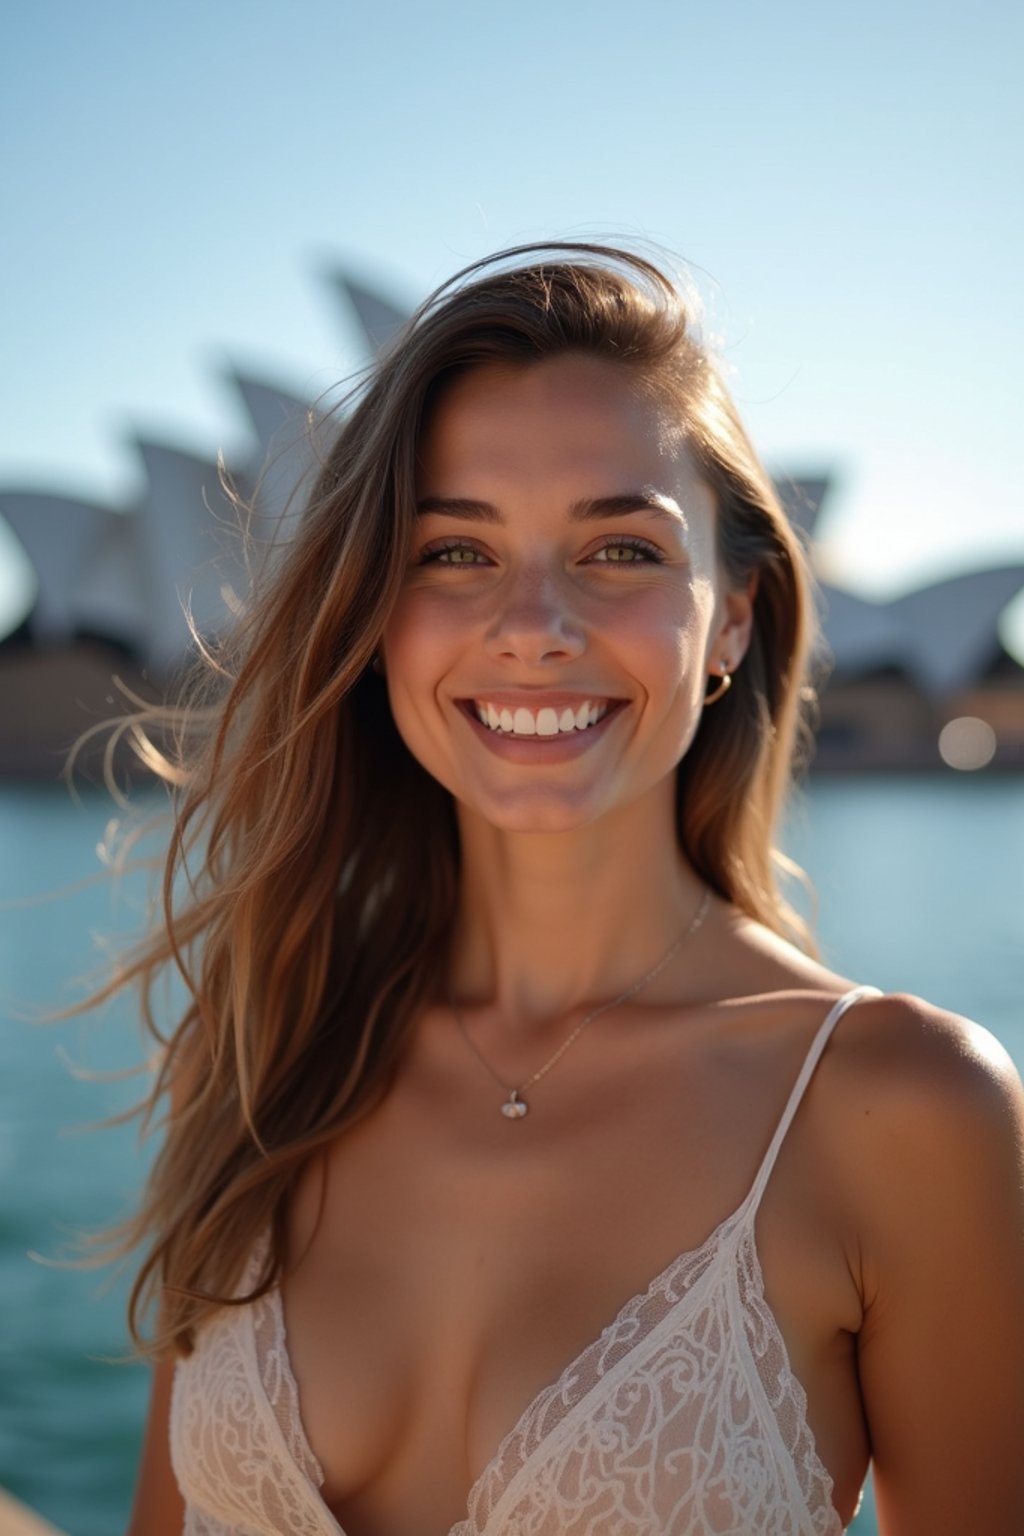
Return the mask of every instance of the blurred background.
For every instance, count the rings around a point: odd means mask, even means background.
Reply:
[[[52,1266],[75,1232],[122,1215],[146,1170],[134,1129],[80,1130],[137,1098],[143,1082],[92,1080],[142,1061],[138,1030],[126,1004],[83,1023],[39,1026],[27,1020],[82,995],[83,977],[144,924],[143,881],[111,882],[102,857],[111,819],[126,815],[99,787],[97,754],[86,752],[75,799],[59,779],[68,744],[121,705],[119,685],[152,697],[180,662],[186,599],[201,627],[216,628],[245,584],[224,532],[218,454],[249,493],[270,519],[310,467],[301,425],[434,285],[485,252],[536,238],[620,239],[685,267],[744,418],[813,554],[832,662],[817,756],[785,837],[816,885],[821,945],[836,968],[886,988],[915,991],[988,1024],[1023,1064],[1024,672],[1024,470],[1017,374],[1024,338],[1017,255],[1021,245],[1021,9],[1007,3],[858,5],[521,0],[517,6],[182,1],[164,10],[112,0],[39,0],[0,19],[0,174],[5,222],[0,301],[0,1275],[0,1484],[76,1536],[120,1530],[127,1514],[147,1386],[143,1369],[122,1363],[124,1283]],[[160,805],[141,782],[132,797],[142,812]],[[869,1499],[855,1531],[875,1531]]]

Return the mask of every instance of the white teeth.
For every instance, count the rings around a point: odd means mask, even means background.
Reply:
[[[525,707],[499,709],[490,702],[474,702],[474,710],[478,719],[491,730],[519,736],[535,736],[552,737],[559,734],[585,730],[599,722],[608,711],[608,702],[597,703],[587,700],[576,709],[566,706],[559,711],[549,706],[542,707],[535,714]]]

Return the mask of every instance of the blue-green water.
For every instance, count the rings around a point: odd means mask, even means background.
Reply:
[[[145,1170],[132,1128],[74,1134],[72,1128],[122,1109],[135,1095],[132,1083],[88,1083],[70,1074],[68,1058],[91,1070],[126,1066],[138,1058],[137,1035],[124,1007],[84,1023],[32,1027],[16,1013],[60,1005],[81,994],[75,983],[101,959],[93,935],[131,934],[141,919],[140,885],[129,881],[118,896],[107,880],[56,898],[53,891],[90,878],[100,869],[95,852],[112,808],[98,796],[77,807],[61,792],[5,787],[0,794],[0,1482],[74,1536],[110,1536],[125,1525],[145,1403],[146,1375],[138,1366],[105,1364],[103,1358],[124,1352],[123,1283],[100,1294],[96,1275],[45,1266],[27,1257],[31,1251],[54,1255],[73,1229],[107,1223],[124,1211]],[[986,1023],[1024,1067],[1024,902],[1024,780],[827,781],[815,784],[792,823],[788,844],[813,877],[821,904],[819,931],[827,957],[839,970],[891,990],[914,991]],[[858,1536],[875,1531],[870,1504],[854,1526]]]

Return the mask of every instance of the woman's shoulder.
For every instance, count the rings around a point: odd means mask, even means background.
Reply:
[[[861,997],[837,1034],[831,1054],[848,1116],[888,1123],[893,1114],[908,1132],[950,1127],[955,1119],[988,1121],[994,1113],[1019,1111],[1023,1090],[1018,1072],[1006,1048],[985,1026],[913,995],[874,993]]]
[[[966,1233],[973,1232],[975,1244],[1000,1243],[1012,1229],[1024,1240],[1024,1085],[1008,1053],[992,1033],[979,1024],[909,994],[889,994],[864,997],[844,1017],[822,1065],[833,1166],[842,1169],[847,1212],[852,1216],[865,1263],[874,1257],[883,1268],[916,1248],[955,1263]]]
[[[981,1024],[912,994],[878,992],[869,977],[862,982],[837,974],[758,925],[744,922],[738,936],[751,959],[753,971],[766,993],[802,999],[806,1008],[824,1017],[833,1003],[862,986],[866,989],[840,1019],[820,1068],[822,1100],[829,1125],[864,1181],[865,1170],[886,1171],[888,1183],[899,1186],[897,1161],[910,1170],[921,1157],[934,1169],[945,1160],[961,1161],[968,1155],[1004,1168],[1011,1164],[1018,1179],[1024,1157],[1024,1085],[1010,1055],[994,1034]]]

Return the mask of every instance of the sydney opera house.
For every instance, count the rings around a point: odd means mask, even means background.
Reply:
[[[0,512],[23,547],[37,575],[37,597],[24,624],[0,643],[0,775],[57,779],[72,740],[124,707],[114,679],[153,699],[182,664],[190,643],[184,605],[201,633],[216,632],[246,590],[247,575],[239,543],[232,535],[236,517],[222,490],[217,466],[166,442],[137,438],[147,488],[135,505],[112,507],[0,485]],[[940,771],[978,769],[1024,769],[1024,671],[999,642],[999,616],[1024,585],[1024,564],[974,570],[882,604],[824,582],[820,590],[829,672],[823,695],[814,770]],[[229,468],[234,482],[255,508],[256,533],[277,526],[293,493],[310,476],[317,454],[309,404],[262,379],[237,371],[231,379],[250,430],[251,452]],[[383,344],[405,317],[381,298],[345,277],[337,280],[372,350]],[[777,483],[788,512],[814,550],[814,527],[830,489],[825,477]],[[85,772],[95,771],[97,747],[85,756]]]

